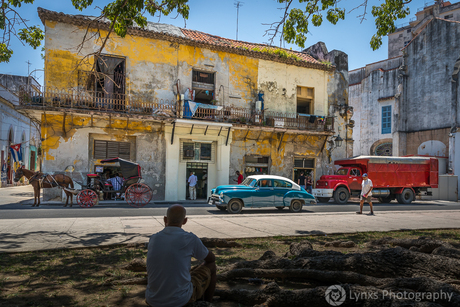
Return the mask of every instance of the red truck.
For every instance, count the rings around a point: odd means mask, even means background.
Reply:
[[[394,157],[372,156],[358,156],[352,158],[334,161],[334,165],[341,165],[335,175],[323,175],[317,182],[312,194],[321,202],[328,202],[330,198],[334,198],[335,202],[341,204],[346,204],[351,195],[359,196],[361,190],[362,174],[367,173],[373,184],[372,196],[378,199],[382,203],[388,203],[395,199],[402,204],[410,204],[420,192],[425,191],[430,192],[429,188],[438,188],[438,161],[436,158],[424,157]]]

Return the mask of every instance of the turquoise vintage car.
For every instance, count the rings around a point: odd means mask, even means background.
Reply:
[[[316,204],[316,199],[297,184],[290,180],[284,177],[271,175],[254,175],[248,177],[239,185],[227,185],[219,186],[211,190],[212,195],[208,200],[208,205],[214,205],[221,210],[226,210],[230,213],[240,213],[243,207],[253,208],[268,207],[275,207],[281,210],[287,206],[291,212],[300,212],[305,204]]]

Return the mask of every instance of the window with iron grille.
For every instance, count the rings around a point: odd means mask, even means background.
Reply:
[[[387,134],[391,133],[391,106],[383,106],[382,109],[382,134]]]
[[[128,142],[120,142],[110,141],[98,140],[94,140],[94,159],[104,159],[115,158],[119,157],[130,161],[130,149],[131,144]]]
[[[214,162],[215,158],[215,147],[212,143],[208,143],[194,142],[183,141],[181,144],[181,161],[203,161]]]

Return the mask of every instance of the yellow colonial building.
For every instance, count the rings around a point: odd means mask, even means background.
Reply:
[[[38,13],[45,27],[45,75],[44,88],[39,94],[30,89],[24,90],[19,108],[41,120],[42,133],[43,171],[53,173],[62,172],[71,165],[75,171],[71,174],[77,182],[84,182],[86,174],[110,168],[117,170],[117,164],[101,167],[100,159],[119,157],[138,162],[142,167],[144,181],[154,190],[154,200],[185,200],[188,196],[186,186],[188,174],[193,171],[198,177],[198,196],[204,199],[215,185],[233,183],[237,169],[245,176],[264,173],[284,176],[296,180],[300,171],[310,172],[314,178],[332,170],[333,159],[351,157],[352,143],[350,118],[353,112],[348,106],[348,67],[346,54],[339,51],[328,52],[323,43],[319,43],[301,52],[228,39],[204,33],[163,24],[149,23],[145,29],[131,27],[124,39],[113,34],[104,42],[109,24],[91,17],[59,13],[39,8]],[[337,138],[346,140],[340,148],[334,142]],[[102,54],[95,52],[103,45]]]

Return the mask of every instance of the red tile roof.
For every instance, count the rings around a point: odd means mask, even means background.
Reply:
[[[138,36],[164,40],[176,43],[214,50],[227,52],[256,58],[298,66],[329,71],[335,70],[335,66],[324,64],[305,53],[295,51],[262,44],[251,43],[229,39],[197,31],[179,28],[183,36],[164,32],[160,32],[146,28],[135,27],[128,27],[128,34]],[[45,25],[45,20],[50,20],[79,26],[99,28],[108,30],[110,27],[110,22],[105,19],[101,19],[88,16],[66,14],[48,10],[41,8],[37,9],[40,18]],[[286,56],[287,53],[292,56]]]
[[[280,48],[263,44],[259,44],[242,41],[235,40],[221,37],[198,31],[194,30],[186,29],[181,28],[182,33],[188,38],[195,41],[204,42],[209,44],[221,46],[238,48],[252,50],[257,47],[260,50],[266,48],[270,50],[277,50],[281,49],[299,58],[303,61],[318,64],[322,64],[320,62],[309,55],[305,53],[295,51],[287,49]]]

